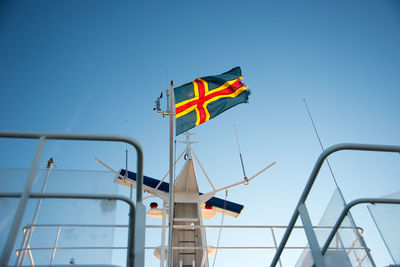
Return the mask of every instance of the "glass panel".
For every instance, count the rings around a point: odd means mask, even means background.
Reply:
[[[400,220],[400,205],[390,204],[377,204],[373,205],[368,205],[368,209],[388,250],[394,263],[396,264],[400,264],[400,241],[397,234],[398,232],[398,223]],[[389,198],[400,199],[400,192],[397,192],[382,198]]]
[[[337,266],[338,262],[342,266],[372,266],[362,245],[358,237],[357,230],[352,220],[349,216],[346,216],[341,225],[336,236],[331,243],[325,257],[328,266]],[[321,249],[330,233],[330,232],[337,220],[345,205],[345,202],[339,190],[336,188],[323,214],[315,231]],[[313,263],[311,255],[311,251],[308,249],[303,251],[296,265],[301,267],[312,266]]]
[[[111,263],[113,250],[104,248],[112,248],[114,241],[114,227],[107,227],[103,225],[114,225],[115,223],[117,205],[115,200],[59,199],[30,199],[22,223],[22,227],[32,224],[37,214],[36,226],[32,231],[32,236],[28,239],[35,265],[49,264],[51,260],[54,246],[58,247],[55,254],[54,263],[70,264],[71,259],[77,264],[98,264]],[[44,192],[49,193],[116,194],[119,186],[113,182],[115,176],[112,172],[98,171],[70,171],[53,169],[50,173],[47,169],[40,169],[37,173],[33,187],[33,192],[41,192],[45,186]],[[0,189],[2,193],[9,192],[22,192],[29,170],[24,169],[0,169]],[[0,251],[4,247],[18,203],[19,198],[0,198]],[[23,237],[22,228],[15,244],[15,250],[21,247]],[[14,264],[17,258],[13,252],[9,264]],[[31,265],[28,254],[24,259],[24,264]],[[85,249],[70,249],[73,247],[90,247]],[[60,231],[58,233],[59,225],[61,225]]]
[[[57,250],[55,259],[53,260],[54,264],[70,265],[72,266],[75,264],[92,264],[89,266],[94,266],[97,264],[110,264],[111,259],[104,256],[109,254],[110,250],[102,249],[61,249]]]

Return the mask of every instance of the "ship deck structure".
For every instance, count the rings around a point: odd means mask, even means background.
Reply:
[[[153,266],[155,258],[160,266],[168,265],[168,246],[166,242],[169,192],[169,184],[161,179],[156,179],[143,175],[143,164],[140,144],[131,138],[119,136],[39,133],[1,132],[1,138],[38,139],[38,145],[31,169],[1,169],[1,178],[15,181],[2,188],[1,198],[8,200],[1,205],[2,221],[2,266],[64,266],[68,265],[105,266]],[[308,198],[323,164],[327,157],[340,151],[353,150],[367,152],[376,151],[390,153],[400,153],[400,146],[357,144],[340,144],[326,148],[317,160],[293,213],[288,225],[227,225],[222,221],[218,224],[210,225],[205,222],[219,213],[222,219],[226,215],[233,218],[242,216],[244,206],[215,196],[216,192],[241,189],[245,193],[244,185],[252,183],[254,178],[275,164],[269,165],[251,178],[217,189],[208,177],[208,182],[212,190],[207,193],[200,192],[195,163],[198,159],[190,145],[190,140],[186,139],[187,146],[179,158],[183,161],[181,170],[174,181],[174,194],[172,266],[213,266],[217,255],[227,251],[234,251],[243,255],[250,251],[273,252],[260,266],[310,266],[314,263],[318,266],[376,266],[362,226],[357,224],[349,212],[357,206],[366,204],[387,250],[395,265],[398,258],[395,248],[398,242],[390,233],[395,225],[387,222],[397,218],[396,208],[400,202],[397,194],[384,197],[365,197],[346,202],[339,187],[334,191],[318,224],[313,224],[309,212]],[[53,169],[54,161],[50,158],[46,169],[37,168],[46,140],[53,139],[125,142],[135,148],[138,156],[135,172],[120,169],[116,171],[100,160],[96,160],[112,171],[70,171]],[[247,246],[252,237],[242,239],[241,234],[250,229],[270,232],[271,242],[263,242]],[[234,230],[228,239],[244,240],[242,245],[227,246],[219,244],[222,231]],[[122,184],[136,193],[136,201],[117,194]],[[302,232],[305,236],[298,246],[288,242],[295,232]],[[296,259],[286,260],[291,251],[297,251]],[[126,224],[117,224],[117,218],[125,215]],[[149,216],[148,223],[158,219],[158,224],[146,224],[146,212]],[[143,201],[152,201],[146,211]],[[162,200],[162,209],[153,199]],[[205,170],[199,162],[200,170]],[[150,230],[157,230],[153,235]]]

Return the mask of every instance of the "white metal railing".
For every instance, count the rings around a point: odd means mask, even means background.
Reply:
[[[321,153],[316,162],[308,180],[298,202],[290,220],[287,228],[285,232],[273,259],[270,266],[273,267],[277,264],[289,238],[299,216],[301,218],[308,241],[310,245],[311,253],[314,262],[317,267],[325,267],[326,265],[323,258],[324,252],[320,247],[314,230],[312,226],[310,217],[305,203],[323,163],[328,156],[338,151],[346,150],[367,151],[392,152],[400,152],[400,146],[380,145],[364,144],[345,143],[332,146],[326,149]],[[366,249],[366,245],[361,235],[359,239],[365,249],[365,251],[373,266],[375,265],[368,249]],[[333,228],[331,235],[335,235]],[[326,249],[325,245],[324,249]]]
[[[124,202],[129,205],[129,225],[125,225],[122,227],[128,228],[127,247],[123,248],[127,250],[127,266],[133,267],[134,265],[133,257],[130,256],[134,247],[135,211],[135,206],[131,200],[123,196],[115,195],[93,194],[70,194],[48,193],[32,193],[28,196],[31,198],[75,199],[98,199],[119,200]],[[40,227],[40,225],[30,225],[29,230],[25,226],[23,229],[24,238],[22,248],[16,251],[18,257],[23,257],[28,253],[30,261],[32,266],[34,266],[34,263],[31,251],[38,249],[36,248],[32,248],[27,240],[32,237],[33,230]],[[0,193],[0,198],[18,198],[22,195],[18,193]],[[58,236],[60,232],[63,225],[49,225],[58,228],[57,235]],[[57,242],[55,242],[55,246],[50,248],[55,256],[55,249],[56,251]],[[17,258],[16,266],[20,266],[24,264],[23,260],[19,263]],[[83,247],[71,247],[71,249],[80,249]],[[48,248],[40,248],[40,250],[46,249]],[[57,236],[55,240],[59,240]],[[0,265],[1,266],[9,266],[8,265]],[[90,225],[87,227],[91,227]]]
[[[136,202],[136,207],[134,207],[134,214],[131,214],[135,221],[134,233],[129,235],[129,239],[135,237],[131,247],[130,240],[128,241],[129,245],[129,249],[127,257],[127,265],[130,266],[144,267],[144,251],[145,233],[144,229],[145,221],[145,208],[143,204],[143,151],[139,142],[129,137],[116,135],[80,134],[55,133],[35,132],[14,132],[0,131],[0,138],[27,139],[37,139],[39,140],[29,173],[28,178],[26,182],[22,193],[11,197],[18,197],[19,199],[12,225],[7,237],[5,245],[1,253],[0,262],[0,266],[7,266],[9,261],[26,208],[29,199],[35,195],[39,198],[44,197],[58,198],[62,195],[66,198],[83,198],[82,195],[77,194],[73,195],[59,194],[35,194],[31,192],[42,153],[47,140],[69,140],[92,141],[123,142],[133,146],[137,153],[137,179]],[[93,195],[88,195],[83,197],[86,198],[92,198]],[[7,194],[0,194],[4,197]]]
[[[100,224],[27,224],[23,229],[23,240],[20,248],[16,250],[17,259],[16,260],[16,266],[22,266],[24,263],[24,255],[27,253],[29,256],[29,260],[32,266],[34,266],[34,260],[32,255],[32,251],[39,250],[49,250],[52,252],[49,264],[52,265],[54,261],[55,255],[57,250],[96,249],[122,249],[126,250],[128,248],[126,246],[116,247],[103,247],[99,246],[83,247],[85,246],[77,247],[59,247],[58,245],[61,232],[64,228],[128,228],[130,225],[122,225]],[[33,235],[35,228],[57,228],[57,233],[55,238],[53,247],[31,247],[28,239]]]
[[[28,224],[23,228],[24,240],[33,235],[34,229],[45,228],[53,228],[57,229],[54,239],[54,246],[46,247],[32,247],[27,243],[23,243],[20,249],[16,251],[18,259],[26,252],[29,256],[29,260],[32,266],[36,266],[32,255],[32,251],[49,251],[51,254],[49,264],[52,265],[58,250],[94,250],[98,249],[117,250],[126,250],[127,246],[81,246],[77,247],[65,246],[59,246],[58,244],[60,233],[66,228],[128,228],[128,225],[116,224]],[[278,247],[276,240],[276,230],[285,230],[287,226],[269,225],[227,225],[223,226],[219,225],[175,225],[174,228],[179,229],[207,228],[210,229],[252,229],[269,230],[273,241],[273,246],[223,246],[213,247],[213,249],[220,250],[270,250],[277,251]],[[350,247],[343,247],[339,241],[341,239],[337,233],[336,238],[336,247],[329,249],[334,249],[347,250],[348,254],[357,250],[364,250],[365,248],[361,246],[356,238]],[[182,250],[204,249],[203,247],[197,247],[193,246],[189,247],[175,246],[173,250]],[[299,250],[310,249],[310,246],[294,246],[286,247],[286,249],[293,250]],[[167,228],[167,225],[146,225],[146,228],[153,229]],[[314,230],[323,230],[330,231],[334,227],[314,227]],[[340,230],[347,230],[352,231],[355,229],[351,227],[341,227]],[[144,248],[147,250],[160,248],[161,247],[147,246]],[[17,263],[16,266],[23,266],[23,261],[17,259]],[[357,228],[357,229],[361,236],[363,233],[363,228]],[[305,229],[301,226],[295,226],[294,229]],[[356,259],[360,262],[364,261],[365,257]],[[281,267],[282,265],[280,258],[278,262]],[[169,248],[165,245],[165,249]]]

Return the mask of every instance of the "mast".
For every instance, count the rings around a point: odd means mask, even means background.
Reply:
[[[170,119],[170,142],[169,165],[169,222],[168,245],[168,267],[172,267],[172,262],[173,264],[172,257],[173,253],[172,252],[173,238],[172,240],[173,226],[174,198],[173,194],[174,190],[173,159],[173,142],[174,138],[173,119],[174,114],[173,110],[174,104],[173,97],[174,99],[173,85],[173,81],[171,81],[170,88],[170,107],[169,111]]]

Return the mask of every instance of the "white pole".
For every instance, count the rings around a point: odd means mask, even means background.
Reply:
[[[172,245],[173,241],[172,236],[173,228],[174,196],[174,187],[173,164],[173,150],[174,130],[173,126],[174,106],[174,101],[173,81],[171,81],[170,90],[170,109],[169,113],[170,117],[170,143],[169,176],[169,222],[168,245],[168,267],[172,267],[173,260],[172,249]]]
[[[50,158],[47,167],[48,171],[43,184],[42,186],[41,193],[45,192],[49,176],[53,166],[54,165],[53,158]],[[43,199],[44,198],[40,198],[37,204],[33,219],[32,221],[32,225],[34,225],[35,225],[38,217],[39,212]],[[34,226],[29,230],[28,231],[27,240],[25,244],[23,246],[24,249],[29,246],[30,246],[30,242],[35,228],[34,229]],[[18,265],[23,265],[24,260],[27,252],[25,249],[20,255],[22,256],[18,259]],[[28,253],[31,253],[30,249]]]
[[[163,227],[161,233],[161,250],[160,261],[160,267],[164,267],[165,261],[165,230],[164,226],[166,225],[166,203],[167,202],[163,201],[162,219],[162,225]]]

